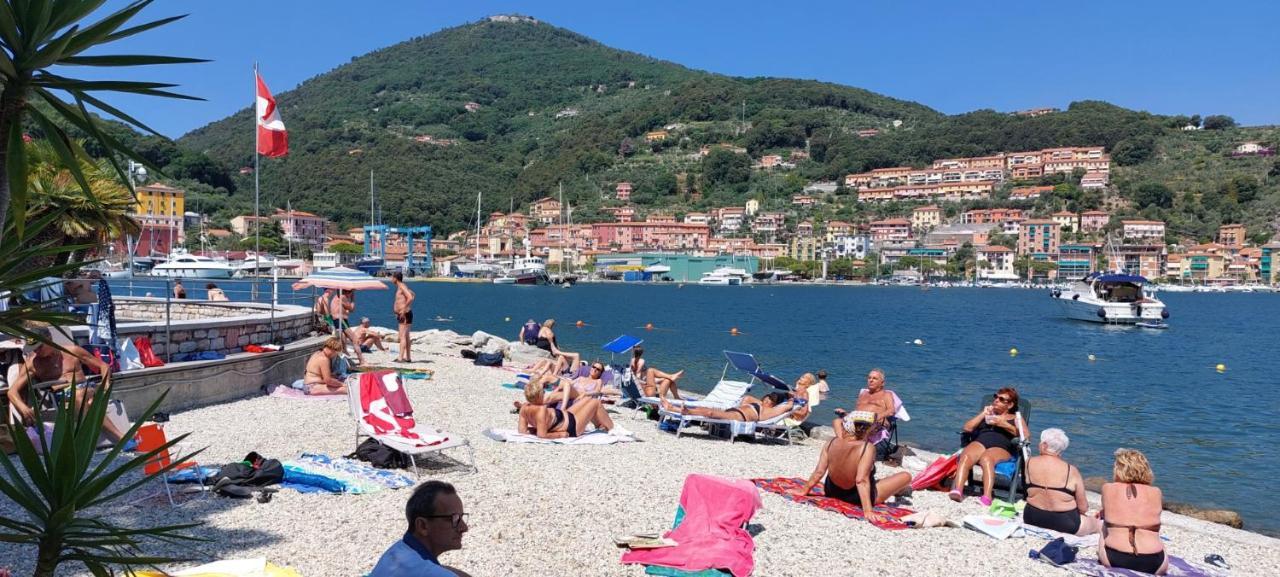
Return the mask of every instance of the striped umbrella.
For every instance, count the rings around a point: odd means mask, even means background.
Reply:
[[[293,285],[295,289],[314,287],[326,289],[349,290],[386,290],[387,286],[381,281],[376,278],[361,271],[343,267],[334,267],[309,275]]]

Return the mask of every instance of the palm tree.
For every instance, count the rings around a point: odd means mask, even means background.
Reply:
[[[70,170],[61,165],[61,160],[49,142],[42,140],[27,144],[28,166],[29,217],[38,218],[52,211],[62,211],[53,228],[48,229],[44,235],[57,237],[57,245],[64,246],[71,244],[99,246],[129,234],[138,234],[140,226],[130,215],[136,203],[129,189],[119,181],[106,160],[90,162],[81,160],[79,169],[91,186],[88,190],[82,189]],[[54,261],[58,264],[82,260],[80,249],[60,254]]]
[[[49,71],[56,66],[60,71],[76,66],[121,67],[202,62],[198,59],[148,55],[83,55],[86,51],[97,50],[117,41],[162,26],[185,16],[175,16],[126,27],[133,18],[154,0],[137,0],[89,25],[80,22],[102,7],[106,0],[6,0],[0,3],[0,226],[9,218],[17,235],[22,236],[27,219],[28,195],[26,156],[23,143],[25,121],[30,120],[45,135],[83,192],[93,189],[76,158],[88,158],[84,151],[54,119],[71,125],[89,135],[108,152],[107,159],[122,182],[128,180],[114,155],[126,156],[153,168],[148,161],[113,137],[100,130],[86,106],[91,106],[121,121],[154,134],[159,134],[128,114],[99,99],[97,95],[112,92],[200,100],[166,90],[176,85],[153,82],[75,79]],[[73,102],[63,101],[55,92],[69,94]]]

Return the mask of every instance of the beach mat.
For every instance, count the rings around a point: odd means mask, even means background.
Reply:
[[[1150,577],[1150,574],[1126,569],[1104,567],[1097,559],[1078,559],[1071,563],[1057,566],[1069,571],[1090,577]],[[1166,577],[1228,577],[1229,573],[1222,569],[1196,565],[1176,556],[1169,556],[1169,565]]]
[[[345,394],[327,395],[308,395],[303,391],[283,385],[278,385],[270,392],[268,396],[276,398],[287,399],[295,399],[321,401],[344,401],[348,398]]]
[[[1098,541],[1098,534],[1082,536],[1072,535],[1023,523],[1021,527],[1023,537],[1033,537],[1043,539],[1050,541],[1060,538],[1068,545],[1080,548],[1096,548]]]
[[[911,509],[881,505],[875,507],[871,515],[866,515],[861,508],[837,499],[822,496],[823,487],[819,485],[808,495],[801,497],[790,494],[789,491],[804,487],[804,479],[780,477],[778,478],[760,478],[751,480],[758,488],[781,496],[795,502],[810,505],[828,511],[836,512],[850,518],[866,520],[877,527],[886,530],[904,530],[910,528],[901,518],[914,513]]]
[[[532,435],[522,434],[510,429],[498,429],[490,428],[483,431],[484,436],[499,442],[530,444],[585,445],[605,445],[620,442],[632,442],[636,440],[632,437],[615,436],[601,430],[592,431],[577,437],[573,437],[557,439],[545,439]]]

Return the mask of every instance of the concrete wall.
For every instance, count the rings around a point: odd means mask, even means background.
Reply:
[[[287,343],[310,336],[313,325],[313,314],[309,308],[293,305],[276,304],[272,315],[272,305],[261,303],[190,301],[167,301],[163,298],[123,297],[115,300],[117,317],[143,321],[118,323],[117,332],[119,338],[149,336],[155,352],[164,360],[167,354],[213,351],[228,355],[243,351],[243,347],[250,344]],[[77,327],[71,331],[81,345],[88,343],[89,327]],[[170,321],[166,327],[166,310]]]
[[[187,410],[261,394],[263,385],[292,382],[302,376],[307,358],[320,347],[327,335],[322,335],[287,344],[282,351],[255,354],[239,353],[222,360],[175,363],[164,366],[118,373],[113,377],[111,398],[121,400],[132,418],[136,418],[165,391],[170,391],[158,410],[165,413]]]

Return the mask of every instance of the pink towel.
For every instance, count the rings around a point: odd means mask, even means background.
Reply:
[[[698,571],[706,569],[726,569],[737,577],[744,577],[752,573],[754,542],[744,526],[761,506],[761,500],[757,489],[750,481],[695,474],[686,477],[680,500],[685,515],[679,526],[666,535],[678,543],[675,547],[630,551],[622,555],[623,564],[637,563],[670,567],[688,571]]]
[[[412,408],[407,412],[399,412],[393,411],[385,395],[386,387],[382,380],[388,376],[398,380],[398,374],[393,371],[376,371],[361,373],[359,381],[361,408],[363,412],[362,419],[380,435],[398,436],[406,440],[416,441],[421,438],[413,430],[416,424],[412,416]],[[398,391],[403,396],[403,390]]]

